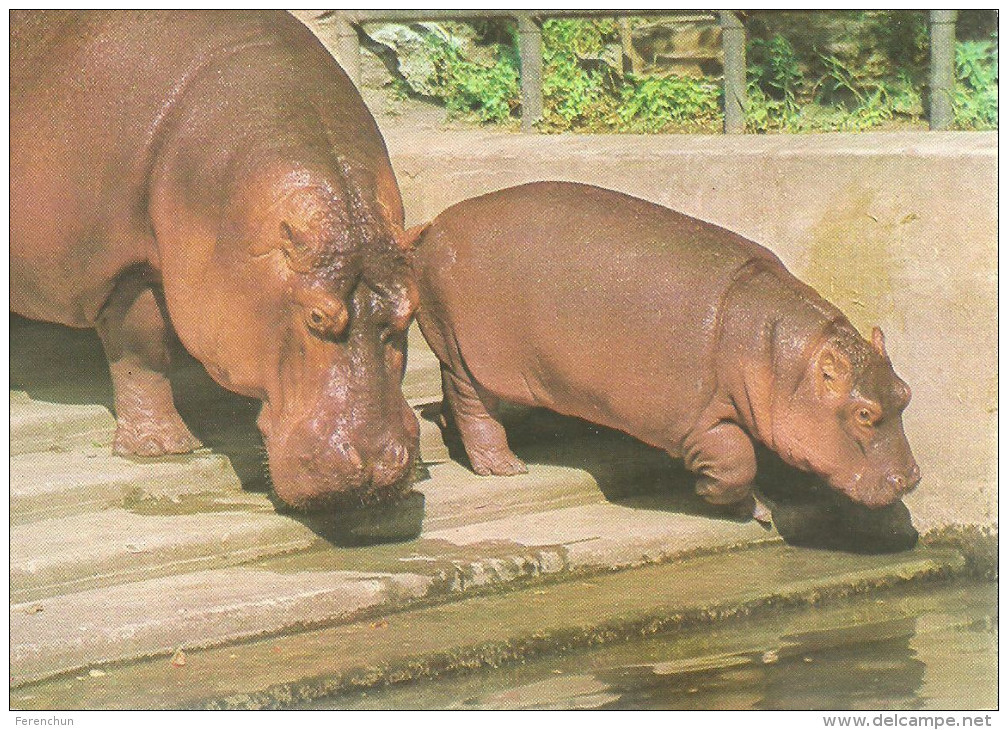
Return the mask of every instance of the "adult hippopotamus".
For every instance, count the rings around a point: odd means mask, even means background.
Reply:
[[[145,456],[188,452],[199,445],[176,411],[167,375],[166,333],[169,319],[183,344],[225,388],[263,401],[259,420],[276,494],[285,502],[304,509],[376,499],[406,491],[418,445],[418,424],[400,391],[408,325],[416,305],[416,290],[402,243],[403,207],[383,139],[353,84],[308,29],[285,12],[110,12],[13,13],[11,26],[10,175],[11,311],[74,327],[96,327],[109,357],[117,422],[115,452]]]
[[[879,328],[867,343],[839,310],[789,273],[772,252],[728,230],[633,197],[587,185],[542,181],[459,202],[415,234],[415,265],[420,293],[419,327],[441,362],[446,415],[456,423],[473,468],[479,474],[509,475],[525,471],[525,465],[510,451],[500,422],[493,416],[498,399],[547,408],[626,432],[679,458],[698,476],[697,490],[709,503],[753,509],[752,485],[756,472],[753,440],[760,441],[793,466],[814,473],[859,503],[876,507],[892,503],[918,483],[920,474],[904,434],[901,416],[910,399],[910,388],[894,374]]]

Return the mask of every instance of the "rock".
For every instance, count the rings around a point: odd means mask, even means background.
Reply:
[[[720,74],[723,62],[721,30],[716,20],[696,20],[687,19],[671,21],[662,20],[644,23],[632,29],[631,40],[633,50],[643,61],[641,72],[645,74],[674,75],[697,77]]]
[[[441,42],[463,51],[467,44],[457,35],[441,24],[433,23],[417,23],[409,25],[386,23],[365,25],[365,31],[370,39],[390,50],[395,56],[399,73],[414,91],[425,96],[438,96],[440,92],[437,69],[431,55],[431,45]]]

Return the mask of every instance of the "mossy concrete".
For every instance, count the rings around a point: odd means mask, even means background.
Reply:
[[[938,584],[930,582],[805,606],[780,607],[728,621],[681,627],[660,634],[551,654],[486,670],[465,671],[439,678],[346,692],[295,707],[299,709],[373,710],[606,709],[718,710],[973,710],[997,707],[997,584],[967,580]]]
[[[522,590],[464,599],[318,630],[203,651],[186,652],[184,664],[168,655],[137,663],[105,666],[98,674],[86,672],[11,690],[11,706],[20,709],[208,707],[212,708],[279,708],[350,689],[385,685],[479,667],[491,667],[533,656],[689,626],[700,632],[713,623],[777,607],[808,604],[961,574],[966,562],[957,550],[921,548],[898,556],[858,556],[778,546],[765,547],[531,587]]]

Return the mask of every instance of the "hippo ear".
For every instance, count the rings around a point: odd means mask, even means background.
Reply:
[[[885,347],[885,337],[880,327],[876,326],[873,327],[871,341],[873,346],[876,350],[883,358],[888,359]]]
[[[833,344],[828,342],[821,349],[816,359],[815,370],[817,390],[820,395],[839,396],[845,397],[850,394],[852,386],[851,378],[852,368],[849,357]]]
[[[293,227],[286,221],[282,221],[280,225],[281,243],[283,253],[289,265],[293,270],[303,272],[311,269],[314,251],[310,241],[299,231]]]
[[[395,239],[400,249],[407,252],[413,250],[416,246],[419,239],[423,233],[429,226],[430,221],[413,227],[407,230],[400,229],[395,232]]]

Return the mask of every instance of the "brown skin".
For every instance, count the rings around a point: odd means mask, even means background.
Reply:
[[[408,325],[418,299],[402,241],[403,207],[382,137],[352,83],[309,31],[284,12],[111,12],[12,12],[10,121],[11,310],[28,317],[79,327],[97,327],[109,358],[117,412],[116,453],[148,456],[189,451],[200,445],[176,413],[166,372],[168,319],[183,343],[221,386],[264,401],[260,419],[277,496],[293,506],[308,508],[364,502],[405,492],[418,448],[418,424],[400,392]]]
[[[856,501],[873,507],[893,503],[921,479],[903,431],[901,415],[910,398],[909,388],[894,373],[877,327],[870,343],[861,338],[842,313],[789,273],[770,251],[727,230],[635,198],[591,186],[542,182],[511,188],[460,203],[441,214],[418,235],[414,254],[421,304],[417,322],[441,362],[447,416],[456,423],[475,472],[510,476],[527,468],[509,449],[503,428],[493,414],[499,399],[545,408],[622,430],[679,458],[698,475],[697,492],[712,504],[752,506],[752,484],[756,471],[753,441],[760,441],[793,466],[813,472]]]

